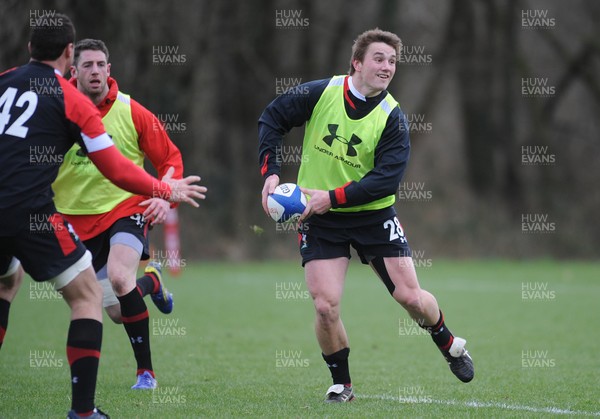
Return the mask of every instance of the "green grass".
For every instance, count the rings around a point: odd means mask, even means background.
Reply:
[[[169,316],[160,315],[150,301],[153,360],[161,391],[137,393],[129,389],[135,378],[135,365],[129,343],[121,327],[106,321],[96,403],[115,418],[262,417],[548,417],[552,408],[577,416],[600,415],[598,338],[599,264],[579,262],[557,263],[549,261],[525,262],[478,261],[474,262],[433,261],[432,266],[418,270],[422,286],[436,295],[452,332],[466,338],[477,369],[473,383],[462,384],[452,375],[430,338],[411,326],[406,315],[369,270],[352,259],[342,309],[351,344],[351,373],[358,398],[353,403],[333,406],[321,402],[330,380],[314,336],[312,303],[307,297],[299,262],[242,264],[208,263],[188,265],[180,278],[166,278],[176,297],[175,311]],[[64,350],[69,312],[63,301],[38,298],[28,278],[12,307],[8,332],[0,356],[0,418],[63,417],[69,406],[70,387]],[[529,285],[538,289],[546,287],[545,293],[531,294],[535,300],[523,299],[523,287]],[[277,298],[276,287],[297,291],[294,299]],[[523,359],[524,354],[534,354],[532,360]],[[42,354],[41,362],[33,357]]]

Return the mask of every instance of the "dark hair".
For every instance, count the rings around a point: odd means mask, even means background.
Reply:
[[[51,16],[42,17],[31,21],[31,29],[29,41],[31,46],[31,58],[41,61],[52,60],[58,59],[67,46],[75,41],[75,29],[71,21],[66,15],[60,13],[56,13]]]
[[[75,46],[74,59],[73,65],[76,66],[78,62],[81,52],[87,50],[101,51],[105,54],[107,62],[109,57],[109,52],[105,44],[102,40],[90,39],[84,39],[77,42]]]
[[[353,61],[356,60],[362,62],[364,58],[369,45],[375,42],[381,42],[393,47],[396,51],[397,58],[399,58],[402,47],[402,41],[397,35],[391,32],[380,30],[378,27],[364,32],[355,40],[352,49],[352,54],[350,62],[349,75],[354,74],[355,70],[353,66]]]

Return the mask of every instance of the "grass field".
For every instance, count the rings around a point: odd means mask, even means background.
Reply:
[[[357,398],[352,404],[326,405],[321,401],[331,381],[313,334],[313,307],[303,282],[303,273],[297,262],[240,264],[210,263],[188,265],[178,279],[166,278],[176,298],[175,311],[169,316],[161,315],[149,301],[154,365],[160,385],[156,391],[136,392],[129,389],[135,378],[135,365],[129,343],[121,327],[106,321],[96,403],[114,418],[264,417],[544,417],[555,415],[600,416],[600,363],[598,355],[599,336],[594,327],[599,317],[600,265],[592,263],[518,262],[479,261],[475,262],[432,261],[429,266],[418,269],[421,285],[436,295],[452,332],[466,338],[477,369],[474,381],[464,385],[453,376],[429,337],[421,334],[370,271],[352,259],[342,311],[351,342],[351,372]],[[70,389],[65,351],[68,308],[55,294],[27,279],[12,309],[7,335],[0,356],[0,418],[64,417],[69,405]]]

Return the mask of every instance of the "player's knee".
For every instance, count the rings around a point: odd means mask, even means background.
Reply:
[[[316,313],[322,322],[332,322],[336,321],[339,317],[339,304],[325,298],[315,298],[314,302]]]
[[[118,296],[123,295],[131,291],[131,286],[129,278],[124,272],[117,270],[109,270],[108,274],[110,282],[111,282],[113,289]]]
[[[407,292],[401,293],[396,291],[393,295],[396,301],[404,308],[411,313],[419,313],[423,311],[423,306],[422,301],[418,292]]]

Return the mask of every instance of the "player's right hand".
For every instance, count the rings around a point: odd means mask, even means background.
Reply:
[[[279,184],[280,179],[278,175],[272,174],[265,179],[264,185],[262,191],[262,207],[266,214],[270,217],[270,214],[267,205],[267,199],[269,195],[273,194],[275,189]]]

